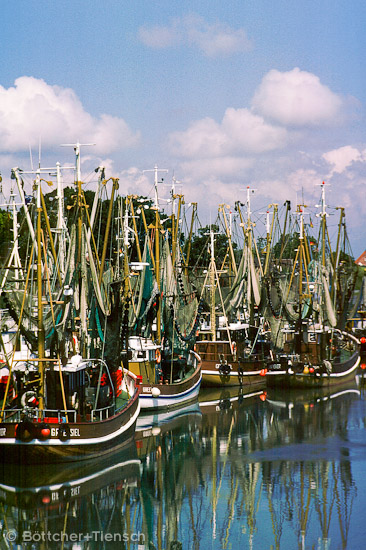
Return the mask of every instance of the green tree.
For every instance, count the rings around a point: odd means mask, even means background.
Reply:
[[[11,216],[9,212],[5,210],[0,210],[0,255],[2,262],[6,257],[9,249],[11,245],[12,237],[12,230],[11,232],[12,225],[12,221]]]
[[[214,245],[215,253],[215,259],[218,270],[219,270],[227,258],[228,246],[228,239],[226,235],[219,232],[219,228],[218,225],[208,225],[198,230],[197,234],[192,237],[190,257],[190,265],[194,268],[207,268],[210,261],[210,252],[209,248],[210,240],[210,231],[215,232],[215,241]],[[237,249],[237,245],[234,241],[232,244],[234,251]]]

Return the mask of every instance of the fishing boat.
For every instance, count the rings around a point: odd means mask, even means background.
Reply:
[[[202,360],[202,385],[208,387],[245,386],[262,386],[266,384],[264,380],[266,361],[269,357],[270,343],[264,318],[260,313],[259,307],[261,300],[261,294],[258,273],[254,262],[253,251],[254,245],[252,232],[253,226],[250,213],[250,196],[248,187],[247,200],[247,222],[240,225],[245,226],[245,238],[240,261],[237,269],[231,242],[231,237],[224,210],[223,211],[231,260],[235,276],[224,297],[222,290],[220,274],[216,266],[214,243],[215,239],[214,232],[210,230],[210,261],[202,291],[202,295],[209,294],[205,301],[209,305],[209,309],[201,324],[198,338],[196,342],[196,349]]]
[[[105,342],[113,333],[113,321],[123,305],[117,299],[112,286],[103,284],[104,269],[91,245],[83,206],[85,202],[81,186],[79,152],[77,147],[77,200],[75,204],[75,222],[70,232],[65,273],[61,278],[59,269],[50,267],[40,216],[48,220],[41,189],[40,170],[36,174],[35,187],[36,191],[37,225],[23,288],[4,293],[9,312],[27,344],[26,356],[17,357],[16,346],[10,356],[3,348],[1,377],[0,450],[2,460],[27,463],[42,462],[59,462],[85,459],[105,454],[130,442],[133,437],[139,409],[139,380],[122,362],[123,350],[115,348],[114,362],[105,360],[103,353]],[[37,292],[33,292],[32,280],[34,271]],[[48,241],[52,244],[52,231],[47,232]],[[16,170],[13,177],[18,178],[19,174]]]
[[[265,391],[261,389],[253,389],[248,386],[243,387],[232,387],[218,388],[210,387],[202,388],[199,397],[199,405],[203,414],[208,415],[217,413],[221,411],[225,412],[230,411],[237,411],[241,408],[245,408],[248,404],[252,404],[259,398],[260,400],[264,400],[266,396]]]
[[[299,388],[327,387],[343,384],[354,379],[360,362],[359,340],[350,333],[329,327],[319,327],[310,325],[297,329],[287,329],[285,333],[286,343],[292,348],[295,340],[301,340],[299,352],[279,353],[275,359],[267,364],[266,382],[269,387],[275,386]]]
[[[179,237],[179,214],[182,197],[180,197],[177,216],[174,210],[175,193],[172,191],[173,215],[164,221],[170,223],[170,232],[163,227],[159,212],[158,188],[158,170],[155,166],[155,198],[152,207],[154,223],[147,226],[144,209],[138,208],[136,213],[141,215],[145,232],[144,237],[144,249],[141,254],[138,238],[136,241],[137,262],[128,261],[130,268],[137,269],[137,276],[133,278],[130,289],[131,305],[128,332],[129,368],[140,380],[140,402],[142,410],[164,409],[178,407],[197,398],[201,382],[201,363],[199,355],[194,349],[197,328],[200,315],[200,305],[196,294],[185,272],[178,245]],[[129,200],[129,208],[131,219],[135,220],[134,200]],[[125,232],[124,251],[127,259],[129,244],[127,238],[129,232]],[[137,228],[134,224],[134,232],[137,236]]]
[[[114,452],[110,456],[83,462],[83,468],[78,463],[35,465],[4,465],[0,475],[0,491],[2,503],[1,521],[7,526],[3,533],[4,539],[21,548],[67,548],[76,547],[76,542],[85,546],[103,546],[104,535],[117,544],[130,539],[133,531],[125,519],[138,500],[141,461],[137,457],[136,447],[134,443],[120,451]],[[138,540],[143,543],[143,537]]]
[[[267,363],[266,381],[268,386],[276,386],[302,388],[325,387],[339,385],[354,379],[360,360],[360,346],[359,339],[345,329],[343,311],[338,310],[336,304],[337,266],[331,263],[331,253],[326,254],[326,217],[324,184],[322,190],[320,240],[322,244],[320,258],[309,259],[308,239],[304,227],[303,208],[299,207],[297,212],[300,220],[299,235],[299,242],[294,261],[290,263],[290,270],[278,265],[273,267],[271,274],[272,282],[269,303],[271,311],[271,323],[274,348],[273,359]]]
[[[140,403],[142,411],[150,411],[156,409],[169,409],[176,408],[195,400],[199,393],[201,378],[201,364],[199,355],[193,350],[189,350],[187,360],[183,356],[175,362],[166,358],[162,359],[161,348],[150,339],[132,335],[129,339],[129,351],[130,355],[129,366],[130,371],[138,377],[140,388]]]
[[[141,412],[137,420],[135,440],[138,447],[140,441],[150,435],[158,435],[167,429],[171,429],[176,425],[181,425],[186,422],[196,420],[198,424],[202,415],[198,401],[199,400],[194,401],[180,406],[173,409],[158,411],[151,411],[146,410]]]

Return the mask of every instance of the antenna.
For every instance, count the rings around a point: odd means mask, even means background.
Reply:
[[[93,146],[97,144],[93,143],[80,143],[78,142],[74,144],[61,144],[61,147],[73,147],[75,152],[76,158],[76,181],[81,181],[81,177],[80,158],[80,147],[83,146]]]
[[[31,168],[32,172],[34,170],[33,159],[32,154],[31,145],[29,142],[29,148],[30,160]]]
[[[175,177],[175,175],[173,175],[171,189],[171,193],[172,209],[172,213],[174,217],[175,215],[175,208],[176,192],[175,188],[178,183],[179,186],[182,182],[177,180]]]
[[[39,137],[39,149],[38,153],[39,151],[38,160],[38,168],[40,168],[41,164],[41,137]]]
[[[143,173],[150,172],[154,172],[154,189],[155,193],[154,200],[154,207],[157,211],[158,209],[158,185],[157,187],[158,181],[158,172],[163,172],[167,173],[169,169],[158,169],[157,165],[155,163],[154,169],[149,169],[143,170]]]
[[[319,184],[321,188],[321,203],[314,206],[318,207],[317,208],[321,207],[322,211],[319,213],[315,215],[318,217],[327,217],[329,216],[327,212],[326,211],[326,207],[328,206],[325,201],[325,186],[329,186],[331,184],[325,184],[324,180],[321,184]]]
[[[247,193],[247,201],[246,199],[247,215],[248,225],[250,225],[251,217],[251,213],[250,197],[250,193],[254,194],[253,193],[257,190],[255,189],[251,189],[248,185],[246,189]],[[242,188],[241,190],[243,190]]]

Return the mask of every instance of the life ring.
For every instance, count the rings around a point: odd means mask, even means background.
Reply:
[[[70,428],[68,424],[62,424],[59,429],[58,436],[60,440],[60,441],[64,442],[70,439],[71,432]]]
[[[78,339],[76,333],[73,333],[72,338],[72,342],[73,348],[78,354],[79,350],[79,344]]]
[[[235,341],[233,341],[231,345],[231,347],[232,355],[236,355],[237,351],[237,346]]]
[[[38,404],[38,399],[37,395],[35,391],[27,391],[22,395],[21,400],[21,404],[23,408],[29,407],[33,408],[37,406]]]
[[[35,430],[34,425],[33,423],[27,420],[24,421],[19,423],[16,427],[16,432],[15,436],[17,440],[27,443],[34,439],[34,435]]]
[[[161,361],[161,353],[159,349],[156,349],[155,354],[155,358],[157,364],[158,362],[158,365]]]
[[[71,404],[72,408],[73,408],[77,411],[79,407],[79,400],[77,392],[74,392],[74,393],[71,398]],[[101,385],[103,385],[102,383]]]

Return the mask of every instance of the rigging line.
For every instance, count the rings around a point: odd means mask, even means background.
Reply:
[[[223,298],[222,296],[220,284],[219,283],[217,288],[218,288],[221,304],[222,307],[225,320],[225,326],[228,336],[229,343],[230,347],[231,352],[232,350],[232,343],[230,331],[227,320],[226,312],[225,310]],[[216,276],[216,280],[218,281],[218,276],[215,262],[213,262],[214,272]]]
[[[85,211],[88,224],[88,231],[90,231],[90,237],[92,241],[94,249],[94,250],[98,271],[99,273],[100,265],[99,259],[97,251],[97,247],[92,229],[91,224],[91,223],[88,211],[88,204],[87,206],[85,195],[83,191],[82,197],[84,204],[84,209]],[[88,234],[87,237],[88,239]]]
[[[44,263],[49,293],[50,305],[52,319],[54,330],[56,327],[53,304],[52,298],[50,281],[49,276],[49,272],[47,262],[47,255],[45,243],[43,230],[41,230],[41,234],[43,247]],[[57,356],[58,360],[60,381],[62,397],[65,413],[66,421],[68,424],[68,417],[66,399],[64,386],[59,351],[57,348]]]
[[[235,422],[235,418],[236,417],[232,416],[231,422],[228,435],[228,441],[222,470],[215,500],[215,504],[216,506],[218,499],[221,488],[224,475],[228,458],[229,451],[231,442],[232,432]],[[214,512],[216,512],[216,507],[215,505],[214,507]]]
[[[226,535],[224,539],[222,544],[222,548],[226,550],[226,549],[228,545],[229,537],[231,525],[235,516],[234,511],[235,503],[237,496],[238,490],[239,480],[237,479],[230,505],[230,510],[228,524],[226,528]]]
[[[117,201],[113,201],[113,205],[111,211],[111,224],[109,233],[110,237],[110,241],[109,252],[110,261],[109,264],[112,271],[112,276],[113,274],[113,264],[111,260],[113,256],[113,240],[112,235],[114,235],[115,218],[114,216],[115,210],[115,206],[116,202],[118,207],[118,201]]]
[[[27,276],[25,284],[25,288],[24,290],[22,304],[18,323],[17,336],[19,334],[24,307],[26,296],[26,292],[29,281],[29,278],[33,259],[34,249],[34,241],[32,244],[31,255],[28,268]],[[15,354],[15,347],[14,347],[11,361],[10,365],[9,374],[6,387],[4,393],[3,402],[1,411],[0,416],[0,424],[4,419],[4,413],[6,401],[10,385],[11,378],[11,374],[13,366]]]

